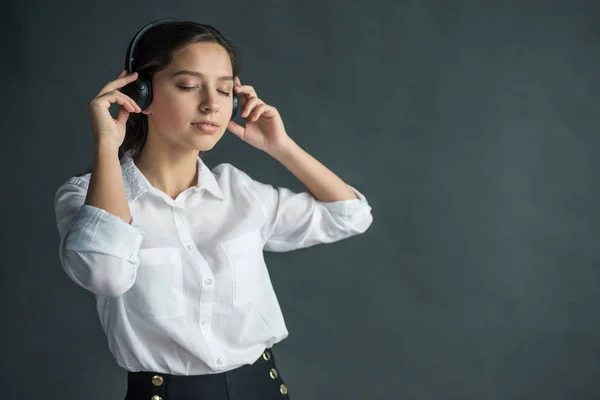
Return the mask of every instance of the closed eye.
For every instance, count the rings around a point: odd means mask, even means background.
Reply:
[[[183,86],[177,86],[182,90],[188,92],[198,88],[195,86],[191,87]],[[229,92],[223,91],[218,90],[219,93],[227,97],[229,97],[231,96]]]

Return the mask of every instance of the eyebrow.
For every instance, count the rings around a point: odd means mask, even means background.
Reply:
[[[196,71],[186,70],[181,70],[171,75],[171,79],[172,78],[179,75],[191,75],[191,76],[203,78],[204,76],[205,75],[201,73]],[[230,80],[233,81],[233,76],[222,76],[217,78],[218,81],[226,81]]]

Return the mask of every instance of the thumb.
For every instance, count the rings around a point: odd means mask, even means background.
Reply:
[[[121,105],[119,108],[116,120],[121,124],[124,126],[130,114],[128,110],[127,110]]]

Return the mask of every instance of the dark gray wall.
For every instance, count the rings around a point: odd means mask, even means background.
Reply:
[[[54,191],[66,178],[91,164],[92,146],[85,106],[107,80],[114,78],[122,68],[125,49],[131,37],[145,22],[164,17],[187,18],[214,24],[236,41],[243,53],[242,81],[253,85],[263,99],[279,108],[291,136],[304,148],[365,194],[373,207],[374,223],[366,234],[341,242],[283,254],[266,253],[271,273],[291,334],[275,351],[293,399],[545,399],[600,399],[600,213],[599,209],[600,87],[600,1],[285,1],[264,2],[137,1],[19,2],[9,6],[3,25],[2,189],[1,352],[0,387],[5,398],[118,399],[124,397],[125,375],[112,360],[95,312],[93,296],[70,281],[59,265],[53,206]],[[260,180],[302,191],[302,185],[278,163],[229,134],[205,158],[209,165],[230,161]]]

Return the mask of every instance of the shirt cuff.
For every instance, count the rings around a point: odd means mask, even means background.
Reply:
[[[108,255],[124,259],[132,263],[136,263],[143,238],[144,232],[139,225],[132,220],[132,225],[128,224],[119,217],[111,214],[103,209],[88,205],[83,205],[73,224],[65,244],[65,249],[80,252],[94,252]]]
[[[349,217],[355,214],[359,211],[366,208],[370,208],[369,204],[365,196],[353,186],[346,184],[357,195],[357,199],[342,200],[333,202],[320,202],[331,212],[337,214],[343,217]]]

